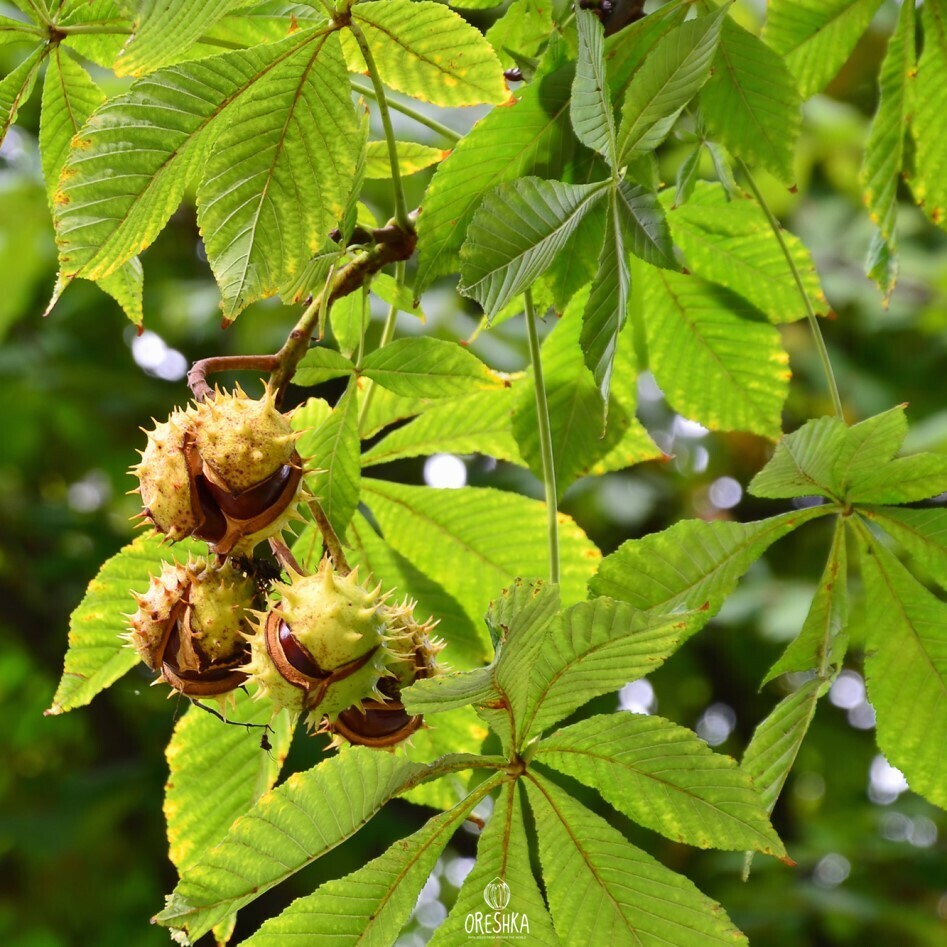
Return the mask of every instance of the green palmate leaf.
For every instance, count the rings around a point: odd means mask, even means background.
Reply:
[[[418,681],[402,692],[403,702],[409,713],[416,714],[434,713],[440,710],[454,710],[470,705],[481,705],[501,700],[501,696],[497,688],[492,665],[459,672],[453,672]]]
[[[721,187],[707,182],[697,182],[687,204],[669,210],[668,219],[674,241],[684,252],[688,268],[699,276],[732,290],[757,307],[772,322],[777,323],[806,318],[806,308],[780,246],[761,207],[755,202],[743,197],[729,198]],[[807,294],[816,314],[826,314],[829,308],[809,252],[800,239],[785,231],[782,236],[802,277]],[[669,204],[670,192],[665,192],[664,203]]]
[[[340,537],[344,537],[347,526],[359,503],[361,474],[360,461],[360,443],[358,431],[358,401],[356,384],[352,381],[327,420],[316,430],[302,440],[299,446],[307,455],[313,457],[319,471],[309,476],[308,481],[310,488],[319,501],[334,530]]]
[[[843,635],[849,619],[849,602],[847,586],[847,565],[846,536],[844,522],[841,517],[836,520],[835,533],[825,569],[799,635],[789,645],[763,678],[762,685],[782,674],[807,671],[816,669],[821,679],[826,679],[830,664],[840,665],[846,643]]]
[[[808,421],[796,431],[781,438],[770,461],[752,480],[748,489],[753,495],[768,498],[792,498],[816,494],[840,501],[843,495],[835,476],[835,462],[847,441],[848,430],[843,421],[833,417],[823,417]]]
[[[477,30],[443,5],[427,0],[376,0],[360,4],[352,10],[353,21],[363,32],[384,83],[401,92],[442,106],[456,106],[504,103],[510,96],[504,81],[502,67],[492,47]],[[344,35],[346,54],[353,71],[365,72],[365,65],[353,36],[347,31]]]
[[[311,895],[296,900],[280,915],[267,921],[254,935],[244,942],[245,947],[279,947],[291,941],[325,944],[358,944],[367,947],[386,947],[405,924],[438,858],[453,834],[480,800],[501,781],[499,775],[479,786],[456,807],[429,820],[423,828],[392,846],[382,855],[345,877],[328,882]]]
[[[456,343],[427,337],[398,339],[370,353],[362,362],[361,373],[396,394],[421,398],[450,398],[486,390],[503,388],[507,383],[467,349]]]
[[[319,32],[294,35],[281,42],[164,69],[136,82],[127,93],[109,100],[88,120],[65,166],[56,200],[56,222],[62,272],[67,280],[79,275],[95,280],[107,275],[151,243],[181,201],[187,181],[203,165],[211,131],[218,131],[233,107],[259,81],[310,43],[322,38]],[[129,125],[138,130],[134,143],[127,138]]]
[[[825,685],[817,678],[813,678],[780,702],[769,715],[757,728],[742,760],[742,768],[750,775],[763,801],[767,811],[771,811],[792,768],[813,716],[820,695]]]
[[[608,210],[608,201],[603,200],[595,204],[583,218],[545,274],[532,290],[537,312],[545,311],[550,307],[546,305],[547,296],[551,306],[561,312],[582,289],[592,283],[598,269],[598,261],[602,248],[603,235],[607,230]],[[516,315],[523,311],[522,298],[514,298],[509,307],[493,319],[491,325],[497,325],[511,308],[516,308]],[[598,175],[599,167],[595,164],[589,164],[588,183]]]
[[[593,717],[555,732],[538,744],[533,758],[596,788],[610,804],[640,824],[661,833],[674,840],[699,847],[738,850],[751,849],[782,857],[786,851],[770,824],[767,813],[751,781],[731,757],[715,753],[692,732],[662,718],[636,714],[617,713]]]
[[[651,534],[642,539],[628,541],[603,560],[598,572],[589,584],[591,593],[628,601],[640,609],[658,608],[667,611],[677,608],[698,609],[706,606],[709,618],[715,613],[749,567],[774,542],[806,522],[830,511],[816,507],[745,524],[723,521],[684,520],[661,532]]]
[[[486,193],[506,181],[514,181],[525,175],[534,174],[558,177],[573,145],[574,137],[569,121],[569,105],[574,67],[567,65],[528,84],[509,107],[493,110],[460,141],[449,158],[440,165],[425,196],[424,211],[418,221],[419,249],[419,267],[414,291],[419,295],[438,276],[455,270],[460,264],[459,252],[474,214]]]
[[[859,512],[894,538],[944,587],[947,582],[947,508],[898,509],[865,506],[859,508]]]
[[[47,195],[51,209],[55,212],[54,198],[58,185],[60,173],[68,154],[70,142],[97,107],[101,105],[105,97],[84,68],[77,63],[57,45],[52,51],[44,82],[40,134],[40,150]],[[140,260],[133,258],[112,274],[100,281],[100,287],[117,301],[133,324],[140,326],[143,320],[142,292],[143,288],[143,273]]]
[[[837,73],[848,58],[856,43],[870,23],[882,0],[771,0],[768,6],[767,17],[762,35],[765,42],[783,57],[790,70],[796,78],[800,93],[804,99],[822,90]]]
[[[34,44],[45,38],[35,24],[12,19],[5,16],[0,16],[0,48],[18,43],[27,43]]]
[[[477,393],[460,399],[446,399],[414,420],[389,434],[362,455],[362,467],[405,458],[444,452],[459,454],[478,453],[518,464],[525,463],[514,435],[511,418],[515,402],[514,391],[511,387]]]
[[[847,493],[851,485],[876,472],[894,458],[904,442],[908,430],[905,409],[906,405],[902,404],[876,416],[867,419],[847,429],[844,443],[839,448],[832,470],[832,481],[841,493]]]
[[[211,151],[198,192],[198,218],[210,263],[222,293],[221,307],[226,319],[233,319],[253,300],[272,295],[288,282],[328,240],[328,234],[341,219],[352,184],[352,169],[356,162],[358,141],[356,120],[337,33],[321,35],[259,77],[241,98],[239,114],[220,132]]]
[[[912,789],[942,808],[947,807],[947,759],[943,751],[947,734],[947,606],[917,581],[892,554],[879,543],[863,543],[861,562],[867,597],[868,626],[865,672],[869,698],[877,713],[877,743],[890,762],[904,773]]]
[[[619,336],[626,319],[631,278],[625,246],[624,218],[619,208],[619,201],[616,188],[610,192],[607,210],[605,235],[598,261],[598,268],[583,313],[579,342],[585,364],[591,372],[603,408],[601,422],[596,433],[600,433],[604,426],[612,376]]]
[[[687,276],[642,264],[634,269],[634,277],[640,282],[649,365],[670,403],[685,416],[693,418],[713,430],[743,430],[776,439],[781,431],[781,413],[788,391],[789,378],[788,357],[776,328],[756,317],[758,311],[733,294],[694,275]]]
[[[498,880],[505,883],[510,893],[509,904],[504,907],[499,924],[491,924],[492,936],[480,933],[477,939],[494,947],[513,947],[523,941],[528,928],[528,943],[556,947],[560,944],[533,874],[529,859],[529,848],[522,810],[519,787],[515,781],[503,783],[489,822],[478,841],[476,862],[464,881],[449,915],[436,931],[430,942],[431,947],[451,947],[471,940],[468,917],[473,914],[475,927],[480,914],[481,929],[485,931],[486,917],[492,914],[491,906],[485,902],[484,893],[487,885]]]
[[[533,283],[551,264],[585,215],[605,194],[606,183],[575,185],[526,177],[499,187],[488,195],[472,220],[461,254],[462,293],[477,299],[488,316],[492,316]]]
[[[245,0],[141,0],[136,5],[137,16],[132,37],[115,63],[116,75],[141,75],[161,66],[180,60],[187,51],[215,23],[233,9],[245,5]]]
[[[564,718],[592,698],[613,691],[658,669],[670,655],[706,623],[707,614],[701,610],[671,614],[643,613],[627,603],[601,597],[572,606],[551,622],[541,637],[537,634],[538,648],[527,678],[517,684],[529,691],[521,719],[517,721],[520,744]],[[517,649],[511,647],[499,662],[518,669],[521,665]]]
[[[337,300],[332,304],[329,316],[333,334],[341,352],[348,358],[352,358],[360,345],[368,318],[367,311],[367,300],[363,292],[355,291]]]
[[[397,282],[390,275],[380,272],[373,277],[371,285],[372,292],[390,305],[396,306],[399,311],[418,317],[423,322],[426,318],[424,312],[419,303],[415,302],[412,291],[402,283]]]
[[[610,409],[607,430],[604,423],[604,404],[592,374],[584,364],[579,339],[582,328],[581,315],[589,295],[588,291],[577,294],[542,346],[543,373],[547,392],[557,488],[560,497],[577,478],[591,472],[621,443],[628,465],[662,456],[660,451],[634,416],[635,402],[635,377],[634,354],[630,337],[623,335],[618,343],[621,350],[616,362],[619,392]],[[520,386],[514,422],[514,430],[524,457],[535,474],[542,479],[542,462],[536,415],[534,386],[531,379],[528,384]]]
[[[709,945],[747,943],[720,905],[703,895],[688,879],[671,871],[639,849],[633,846],[616,830],[549,781],[534,777],[526,782],[528,798],[536,819],[540,854],[547,895],[556,931],[569,944],[672,944],[676,947],[705,947]]]
[[[904,3],[901,7],[897,28],[890,39],[879,77],[880,101],[869,131],[861,173],[861,180],[870,214],[878,229],[880,239],[889,254],[894,254],[896,247],[897,190],[904,161],[905,134],[909,117],[914,108],[911,77],[915,64],[915,9],[912,3]],[[888,296],[893,289],[896,270],[890,267],[868,272]]]
[[[105,68],[111,69],[116,59],[128,41],[134,25],[130,14],[132,5],[122,0],[66,0],[56,17],[57,25],[66,34],[62,43],[81,56]]]
[[[27,101],[32,93],[41,64],[48,54],[49,50],[47,46],[42,46],[35,49],[14,69],[0,80],[0,145],[11,127],[15,123],[19,108]]]
[[[723,24],[711,78],[700,92],[701,111],[708,131],[732,152],[752,165],[760,165],[788,185],[795,180],[793,165],[796,141],[801,129],[801,101],[795,81],[782,58],[758,38],[729,18]]]
[[[355,373],[355,366],[350,360],[340,353],[324,346],[317,346],[310,349],[299,364],[293,379],[295,384],[303,386],[314,386],[334,378],[342,377]]]
[[[857,503],[900,504],[924,500],[947,492],[947,454],[920,453],[895,459],[888,464],[872,472],[868,472],[853,481],[847,495],[847,500]]]
[[[725,7],[711,15],[688,21],[672,29],[660,39],[631,79],[623,103],[621,125],[618,136],[619,157],[622,164],[635,156],[654,150],[668,134],[681,112],[709,78],[710,68],[720,35],[721,24],[726,15]]]
[[[479,622],[493,596],[517,576],[544,574],[548,568],[548,552],[545,539],[546,505],[522,496],[487,488],[433,489],[363,479],[363,498],[370,507],[388,543],[445,588],[459,602],[474,621]],[[561,591],[564,601],[573,602],[585,598],[585,584],[598,564],[600,553],[570,517],[559,514],[559,526],[562,555]]]
[[[398,395],[382,387],[376,386],[374,397],[369,405],[367,415],[361,420],[360,431],[362,438],[370,438],[388,426],[402,420],[415,417],[434,407],[439,403],[449,403],[445,401]]]
[[[210,849],[225,837],[232,823],[274,785],[287,754],[292,736],[293,722],[288,710],[277,711],[269,700],[255,700],[242,690],[236,692],[234,706],[227,711],[228,720],[242,725],[227,726],[200,707],[193,705],[177,723],[166,751],[170,771],[164,803],[164,813],[168,824],[169,857],[180,873],[195,863]],[[271,725],[273,730],[267,732],[270,749],[261,747],[261,731],[241,724]]]
[[[487,41],[491,44],[504,67],[519,66],[524,61],[536,56],[548,42],[555,27],[553,6],[543,0],[513,0],[504,13],[490,28],[486,34]]]
[[[358,565],[364,578],[371,576],[373,582],[382,584],[383,591],[392,590],[398,604],[406,597],[416,601],[415,615],[422,621],[432,617],[439,621],[437,635],[444,638],[448,649],[444,657],[451,667],[460,669],[480,666],[488,657],[488,642],[480,627],[472,622],[455,598],[440,585],[397,552],[379,536],[362,515],[357,513],[353,519],[350,536],[352,565]]]
[[[614,115],[605,72],[603,29],[600,22],[593,12],[577,9],[576,18],[579,40],[579,54],[573,86],[570,113],[572,124],[577,136],[585,145],[603,155],[614,170],[618,170],[618,159]]]
[[[932,221],[943,227],[947,222],[947,145],[942,134],[944,110],[947,106],[947,88],[940,80],[947,69],[947,6],[935,0],[922,6],[921,15],[924,39],[922,52],[918,60],[915,87],[912,94],[913,111],[911,130],[915,145],[914,169],[911,184],[915,197]]]
[[[674,244],[665,214],[654,190],[647,185],[631,185],[624,179],[617,188],[616,199],[623,226],[626,232],[625,245],[636,256],[652,265],[674,270],[681,269],[674,254]]]
[[[70,618],[69,647],[65,657],[64,671],[48,714],[60,714],[89,703],[95,695],[110,685],[138,663],[139,655],[120,637],[128,627],[127,614],[134,611],[132,592],[145,592],[151,576],[160,573],[162,561],[185,561],[190,552],[198,551],[200,544],[186,542],[177,544],[172,552],[155,533],[149,532],[139,537],[106,562],[90,584],[83,599]]]
[[[234,823],[223,841],[186,869],[157,921],[166,926],[184,930],[192,941],[287,877],[340,844],[365,824],[387,801],[427,777],[469,767],[472,757],[455,757],[429,767],[367,748],[352,747],[304,772],[293,774],[282,784],[264,795],[248,812]]]
[[[410,175],[438,163],[448,157],[450,150],[440,149],[414,142],[396,141],[399,171],[403,176]],[[365,170],[365,178],[386,180],[391,178],[391,168],[387,145],[384,141],[370,141],[367,148]]]

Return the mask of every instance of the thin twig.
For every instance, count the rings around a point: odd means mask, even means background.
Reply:
[[[324,544],[335,565],[336,571],[343,576],[349,574],[351,570],[344,553],[341,542],[324,511],[318,499],[312,498],[307,502],[323,538]]]
[[[232,355],[205,358],[194,363],[187,376],[187,382],[197,402],[203,402],[207,396],[213,394],[213,390],[206,381],[207,375],[228,371],[251,370],[269,373],[275,371],[278,364],[276,355]]]
[[[279,562],[285,569],[293,571],[298,575],[303,575],[304,571],[287,545],[278,537],[270,537],[268,541],[271,549],[274,555]]]

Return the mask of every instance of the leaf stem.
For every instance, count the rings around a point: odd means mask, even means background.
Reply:
[[[389,108],[399,112],[455,143],[462,139],[463,135],[422,112],[401,99],[388,94],[387,101]],[[377,101],[375,89],[369,84],[365,83],[358,77],[350,76],[350,86],[359,93]]]
[[[536,326],[536,314],[531,292],[528,288],[524,294],[525,315],[531,362],[533,369],[538,428],[548,520],[547,524],[549,557],[550,581],[557,585],[560,578],[559,547],[556,482],[548,406],[542,368],[540,348]]]
[[[378,346],[380,348],[388,344],[394,335],[399,309],[393,301],[389,307]],[[359,413],[358,424],[359,431],[361,431],[369,413],[371,403],[374,397],[375,383],[369,378],[365,386],[364,397]],[[406,267],[404,261],[399,261],[395,267],[394,278],[398,289],[404,284],[405,271]]]
[[[404,231],[409,231],[412,227],[408,212],[398,160],[397,147],[384,87],[381,81],[371,49],[361,29],[355,22],[350,20],[347,24],[358,44],[366,64],[375,94],[375,98],[385,135],[390,163],[395,206],[395,219]]]
[[[736,162],[744,175],[750,188],[765,214],[785,258],[804,305],[815,345],[820,359],[835,413],[840,419],[844,420],[844,413],[834,373],[818,320],[796,264],[782,234],[782,228],[763,196],[748,167],[742,159],[737,158]]]

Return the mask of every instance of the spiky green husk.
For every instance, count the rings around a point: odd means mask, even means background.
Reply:
[[[228,565],[215,569],[207,559],[190,559],[185,565],[165,561],[159,575],[152,577],[146,592],[134,595],[139,609],[131,616],[129,633],[125,637],[138,652],[144,663],[158,672],[167,660],[181,671],[196,672],[226,668],[241,662],[246,649],[245,637],[250,627],[248,619],[257,592],[252,582]],[[170,643],[177,625],[177,645]]]
[[[146,517],[151,520],[158,530],[167,535],[173,541],[178,541],[191,534],[198,524],[193,508],[187,465],[184,452],[184,438],[192,421],[192,411],[175,409],[166,422],[158,423],[152,432],[147,432],[148,440],[140,462],[131,471],[141,481],[139,490]]]
[[[418,622],[414,614],[417,603],[406,597],[400,606],[382,605],[381,610],[387,631],[387,645],[390,655],[389,670],[396,679],[398,688],[407,687],[419,678],[432,676],[439,672],[437,656],[445,646],[444,641],[431,635],[438,622],[431,619],[423,623]]]
[[[233,394],[219,391],[197,406],[193,422],[197,447],[204,465],[204,473],[221,487],[238,494],[265,480],[290,461],[298,434],[292,428],[289,418],[276,409],[274,391],[268,387],[262,399],[251,399],[238,387]]]
[[[274,663],[264,630],[265,619],[261,619],[260,632],[251,639],[251,661],[244,669],[277,704],[297,711],[308,710],[310,726],[318,726],[323,716],[333,719],[342,711],[366,698],[384,699],[378,688],[379,680],[390,675],[388,665],[395,658],[389,648],[380,587],[369,589],[359,584],[356,571],[344,577],[335,572],[329,559],[323,559],[315,576],[291,575],[291,582],[275,584],[273,609],[325,676],[365,658],[363,666],[321,688],[316,683],[309,689],[289,681]]]

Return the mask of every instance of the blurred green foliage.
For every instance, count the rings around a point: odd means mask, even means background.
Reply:
[[[167,934],[147,924],[174,881],[162,830],[163,747],[183,706],[134,672],[81,712],[44,718],[60,669],[70,614],[99,565],[132,534],[125,472],[144,440],[137,427],[186,399],[183,362],[215,353],[273,351],[292,323],[293,312],[258,303],[224,334],[219,330],[216,289],[203,258],[193,210],[185,204],[144,260],[146,334],[137,339],[113,302],[87,282],[72,286],[48,319],[41,319],[55,276],[55,251],[40,175],[36,139],[38,102],[34,99],[0,151],[0,544],[0,760],[0,943],[27,946],[166,944]],[[756,858],[749,883],[740,881],[742,856],[698,851],[664,841],[609,814],[631,837],[721,902],[754,943],[768,945],[943,944],[947,925],[947,818],[910,792],[873,802],[867,791],[876,748],[866,718],[824,700],[773,818],[798,868]],[[907,401],[913,429],[907,448],[947,452],[947,237],[929,226],[904,193],[900,217],[903,276],[887,310],[862,269],[871,229],[861,201],[858,171],[884,38],[897,8],[889,4],[828,92],[806,105],[797,194],[764,177],[767,200],[812,250],[836,317],[824,329],[850,421]],[[650,680],[660,714],[721,741],[717,749],[739,757],[758,722],[782,695],[778,681],[757,693],[758,681],[803,620],[829,541],[820,524],[791,535],[750,572],[721,616]],[[644,391],[640,416],[674,459],[575,484],[563,504],[607,553],[624,541],[693,515],[750,519],[782,511],[783,505],[745,498],[728,510],[713,504],[721,476],[745,485],[768,456],[769,444],[751,436],[708,435],[676,420],[656,392]],[[424,821],[418,809],[396,802],[355,839],[255,905],[238,927],[238,935],[320,881],[352,870]],[[804,322],[783,328],[795,378],[784,424],[788,431],[830,407]],[[425,296],[430,332],[469,337],[478,323],[467,304],[444,283]],[[476,345],[487,360],[504,369],[522,368],[526,346],[518,320],[479,335]],[[435,901],[452,902],[462,862],[455,862],[428,889],[405,944],[421,942],[442,913]],[[539,495],[538,484],[522,470],[470,457],[468,480]],[[320,759],[322,743],[298,738],[288,765],[300,769]],[[385,477],[422,483],[422,460],[382,468]],[[179,351],[163,364],[179,377],[164,381],[135,362]],[[688,145],[663,151],[662,173],[671,182]],[[368,200],[382,215],[389,211],[384,184],[378,182]],[[475,839],[462,832],[452,848],[457,858],[472,855]],[[16,62],[16,49],[0,50],[0,73]],[[409,201],[418,201],[425,179],[410,180]],[[591,704],[588,713],[612,709],[615,696]],[[417,322],[406,317],[400,331],[417,331]],[[458,128],[470,116],[444,116]],[[857,646],[847,665],[860,671]]]

